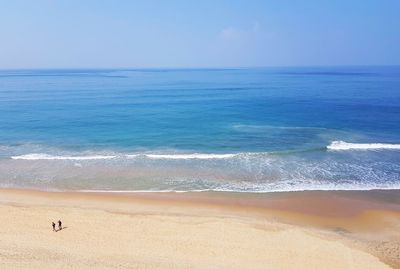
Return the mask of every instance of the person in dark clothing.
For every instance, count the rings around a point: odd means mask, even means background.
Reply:
[[[52,224],[53,231],[56,231],[55,227],[56,225],[53,221]]]
[[[58,226],[59,230],[62,230],[62,223],[60,219],[58,222]]]

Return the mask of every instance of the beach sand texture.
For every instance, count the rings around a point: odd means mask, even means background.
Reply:
[[[262,210],[247,210],[238,206],[211,205],[203,203],[174,200],[88,194],[52,194],[36,192],[2,190],[0,197],[0,268],[176,268],[372,268],[391,268],[375,256],[338,238],[313,228],[285,223],[271,213],[267,218]],[[65,228],[57,232],[52,232],[51,221],[63,220]],[[396,217],[391,220],[400,220]]]

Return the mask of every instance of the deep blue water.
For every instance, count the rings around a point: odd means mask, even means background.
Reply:
[[[294,68],[215,69],[75,70],[0,70],[0,186],[60,189],[143,190],[194,190],[271,191],[282,190],[400,188],[400,67],[318,67]]]

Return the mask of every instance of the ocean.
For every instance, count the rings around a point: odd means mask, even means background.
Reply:
[[[82,191],[166,191],[215,191],[262,192],[316,190],[400,189],[400,67],[307,67],[204,69],[126,69],[0,70],[0,187]]]

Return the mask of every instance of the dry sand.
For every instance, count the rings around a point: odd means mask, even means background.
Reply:
[[[254,195],[228,194],[146,194],[124,195],[68,193],[53,193],[0,189],[0,268],[168,268],[355,268],[399,268],[399,245],[400,211],[399,192],[312,192]],[[52,232],[51,221],[62,220],[66,227],[58,232]]]

